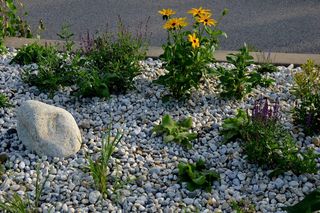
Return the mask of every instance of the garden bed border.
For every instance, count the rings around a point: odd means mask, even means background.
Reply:
[[[289,64],[299,65],[303,64],[309,59],[314,60],[316,64],[320,64],[320,54],[309,54],[291,53],[269,52],[249,52],[254,58],[254,62],[258,64],[266,62],[265,58],[266,59],[270,59],[271,63],[277,65],[291,65]],[[5,46],[18,49],[27,44],[30,44],[36,42],[42,45],[57,45],[59,50],[63,50],[63,45],[64,47],[65,42],[60,40],[35,39],[23,38],[11,37],[7,37],[4,41]],[[147,53],[147,57],[158,58],[163,52],[162,47],[153,46],[149,46]],[[231,53],[238,53],[238,51],[218,50],[215,53],[215,57],[218,62],[226,62],[226,56]],[[74,51],[80,47],[80,42],[75,42]]]

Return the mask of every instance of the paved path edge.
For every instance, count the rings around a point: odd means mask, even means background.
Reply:
[[[276,65],[291,65],[289,64],[299,65],[303,64],[309,59],[314,60],[316,64],[320,64],[320,54],[305,54],[291,53],[269,52],[249,52],[254,58],[254,62],[259,64],[260,63],[264,63],[269,62]],[[65,42],[58,40],[35,39],[21,38],[11,37],[7,37],[4,41],[5,46],[19,49],[26,44],[30,44],[36,42],[42,45],[57,45],[60,50],[62,50]],[[239,51],[217,50],[215,53],[215,57],[218,62],[226,62],[226,56],[231,53],[236,53]],[[161,47],[149,46],[147,53],[147,57],[157,58],[161,55],[163,51]],[[77,41],[74,48],[76,49],[80,47],[80,45]]]

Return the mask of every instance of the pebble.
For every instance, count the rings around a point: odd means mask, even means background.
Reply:
[[[95,204],[101,196],[101,193],[98,191],[92,191],[91,193],[90,191],[89,197],[89,201],[91,204]]]

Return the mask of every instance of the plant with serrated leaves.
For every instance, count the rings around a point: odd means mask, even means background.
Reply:
[[[218,76],[220,82],[219,86],[222,90],[221,94],[220,92],[221,97],[228,98],[242,99],[245,95],[251,92],[253,88],[259,85],[266,87],[270,86],[274,80],[263,76],[255,70],[249,71],[248,66],[253,63],[253,57],[249,53],[248,47],[244,43],[244,47],[240,49],[240,53],[234,54],[230,54],[226,57],[228,62],[229,63],[234,65],[234,69],[228,69],[221,66],[217,68],[215,72]]]
[[[41,177],[40,170],[40,164],[38,164],[36,168],[36,173],[35,194],[35,200],[31,201],[29,197],[27,195],[26,198],[21,197],[18,193],[14,192],[14,194],[10,197],[5,197],[5,201],[4,202],[0,202],[0,209],[6,212],[13,213],[37,213],[40,206],[40,199],[42,195],[45,183],[46,183],[49,177],[47,175],[41,184],[40,175]]]
[[[165,143],[167,143],[173,141],[182,145],[187,148],[191,148],[192,146],[191,141],[197,138],[197,133],[192,133],[188,130],[190,130],[192,126],[192,119],[191,117],[178,121],[178,122],[173,120],[170,116],[171,115],[164,115],[160,124],[154,127],[152,131],[156,133],[157,134],[163,134],[163,139]]]
[[[93,178],[95,185],[100,192],[105,198],[107,195],[107,184],[108,168],[108,164],[111,157],[116,147],[119,143],[121,140],[123,135],[118,131],[115,137],[111,137],[111,131],[110,127],[107,133],[104,137],[103,137],[101,145],[100,155],[98,159],[96,160],[92,160],[94,159],[88,157],[88,161],[89,163],[88,168],[90,171],[90,173]]]
[[[318,156],[312,148],[308,148],[304,151],[299,150],[295,142],[293,137],[288,130],[284,129],[280,122],[279,106],[278,102],[272,106],[269,104],[267,99],[261,100],[256,102],[251,115],[242,110],[239,110],[235,118],[227,118],[222,125],[223,129],[221,133],[227,142],[238,138],[242,140],[241,144],[249,162],[255,163],[261,166],[273,169],[273,171],[269,176],[275,176],[290,170],[296,174],[309,173],[317,173],[317,164],[315,160]]]
[[[182,182],[187,182],[187,186],[188,190],[193,191],[197,189],[203,189],[207,191],[208,192],[210,192],[212,187],[213,181],[219,180],[220,179],[220,175],[216,172],[211,170],[206,169],[205,162],[202,160],[198,160],[195,164],[189,163],[179,163],[178,168],[178,173],[179,181]]]
[[[305,198],[296,204],[292,206],[282,208],[286,211],[289,213],[312,213],[317,211],[320,210],[320,189],[317,189],[305,196]]]
[[[301,126],[304,130],[306,134],[311,135],[320,133],[320,67],[316,65],[313,60],[308,60],[302,67],[302,71],[294,74],[294,84],[292,92],[298,99],[293,109],[293,115],[294,123]]]
[[[19,14],[18,10],[19,6],[23,7],[22,1],[18,0],[17,1],[11,0],[0,0],[0,27],[1,25],[0,32],[0,53],[4,51],[6,51],[6,49],[4,45],[4,37],[9,36],[25,37],[30,38],[32,37],[30,27],[25,20],[23,20]],[[24,13],[25,16],[28,13]]]

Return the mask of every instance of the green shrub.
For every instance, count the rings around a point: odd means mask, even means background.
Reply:
[[[22,74],[22,80],[32,86],[37,86],[41,90],[49,92],[51,97],[60,87],[71,86],[77,82],[78,72],[85,62],[84,58],[82,58],[80,54],[73,54],[71,53],[73,43],[71,39],[72,34],[67,30],[63,26],[61,34],[58,35],[62,38],[66,40],[66,52],[59,53],[55,46],[49,46],[43,47],[38,44],[34,44],[27,46],[21,50],[13,60],[15,62],[32,62],[37,63],[38,67],[34,70],[34,68],[30,67],[25,68]]]
[[[189,130],[192,126],[192,121],[191,117],[182,120],[177,122],[172,119],[169,115],[164,115],[160,124],[154,127],[153,130],[156,134],[164,134],[163,139],[165,143],[173,141],[177,143],[181,144],[187,148],[191,148],[192,146],[191,141],[197,138],[197,133],[190,133]]]
[[[109,130],[102,140],[102,145],[99,158],[95,161],[93,159],[89,158],[88,159],[89,163],[88,167],[93,178],[94,182],[96,186],[103,196],[107,196],[107,183],[108,167],[108,163],[110,159],[111,156],[115,150],[115,148],[119,143],[121,140],[123,135],[118,132],[117,133],[116,137],[111,137],[111,131],[109,128]]]
[[[170,18],[176,12],[169,9],[164,9],[158,12],[163,15],[163,20],[167,20],[164,26],[168,33],[167,43],[163,47],[164,53],[159,57],[165,62],[164,67],[168,72],[168,73],[158,78],[155,82],[167,86],[174,98],[181,98],[189,94],[190,90],[194,88],[198,88],[203,77],[208,73],[210,69],[208,65],[210,62],[214,62],[214,53],[218,45],[218,37],[225,34],[221,31],[217,29],[218,22],[211,17],[211,12],[207,9],[202,9],[201,7],[198,9],[194,8],[187,13],[192,13],[194,22],[191,31],[182,29],[187,25],[186,18]],[[226,10],[225,10],[222,15],[226,15]]]
[[[243,48],[240,49],[240,53],[236,54],[229,54],[227,57],[227,61],[236,67],[230,70],[223,67],[218,67],[216,71],[220,80],[219,87],[223,90],[220,95],[226,98],[231,98],[242,99],[246,94],[250,93],[253,88],[259,85],[268,87],[274,80],[263,77],[260,73],[254,70],[249,73],[248,66],[253,63],[253,57],[249,53],[246,43]]]
[[[29,38],[32,37],[30,27],[25,20],[21,20],[23,19],[18,15],[18,9],[17,4],[23,6],[21,1],[7,0],[1,0],[0,3],[0,27],[1,25],[0,32],[0,53],[6,50],[4,44],[4,37],[8,36],[27,37]],[[26,13],[23,15],[27,15]]]
[[[53,55],[56,56],[58,52],[57,51],[53,46],[42,46],[36,43],[32,43],[34,44],[27,45],[23,47],[19,50],[17,54],[12,60],[10,64],[14,63],[22,65],[25,65],[35,63],[40,63],[48,58],[53,57]]]
[[[314,153],[313,149],[309,148],[304,152],[300,151],[296,145],[294,139],[288,131],[284,129],[279,121],[279,104],[277,103],[272,107],[268,105],[268,101],[266,98],[264,104],[262,100],[256,102],[251,116],[242,110],[239,110],[235,118],[227,118],[222,125],[223,129],[221,133],[224,137],[226,142],[238,138],[242,140],[242,146],[249,162],[255,163],[261,166],[266,166],[275,170],[269,175],[275,176],[290,170],[296,174],[307,173],[317,173],[317,168],[316,159],[318,155]]]
[[[286,207],[283,209],[289,213],[311,213],[320,210],[320,189],[316,189],[306,196],[304,199],[293,206],[287,207]]]
[[[320,131],[320,71],[320,67],[315,65],[312,60],[308,60],[302,67],[302,72],[299,72],[294,75],[294,79],[295,83],[292,92],[299,100],[295,106],[293,110],[293,117],[295,124],[302,126],[305,132],[310,135],[314,134],[318,134]]]
[[[178,176],[179,174],[179,181],[182,182],[187,182],[187,186],[188,190],[193,191],[196,189],[201,188],[199,189],[204,189],[209,192],[210,192],[212,187],[213,181],[219,180],[220,178],[219,174],[215,171],[207,170],[205,166],[205,162],[201,160],[200,160],[195,163],[196,164],[188,163],[179,163],[178,167],[179,171]]]
[[[85,93],[88,94],[92,93],[100,87],[105,88],[105,84],[108,87],[99,95],[108,96],[110,92],[114,94],[124,93],[129,89],[133,87],[133,79],[142,72],[139,65],[139,61],[145,58],[146,54],[146,44],[142,37],[134,37],[124,26],[120,20],[118,32],[116,36],[108,33],[106,33],[94,40],[93,46],[89,48],[85,55],[86,55],[89,64],[86,69],[91,73],[91,69],[95,70],[92,75],[98,75],[92,78],[91,77],[92,92],[88,91],[90,87],[88,87]],[[109,92],[106,92],[107,88]]]

